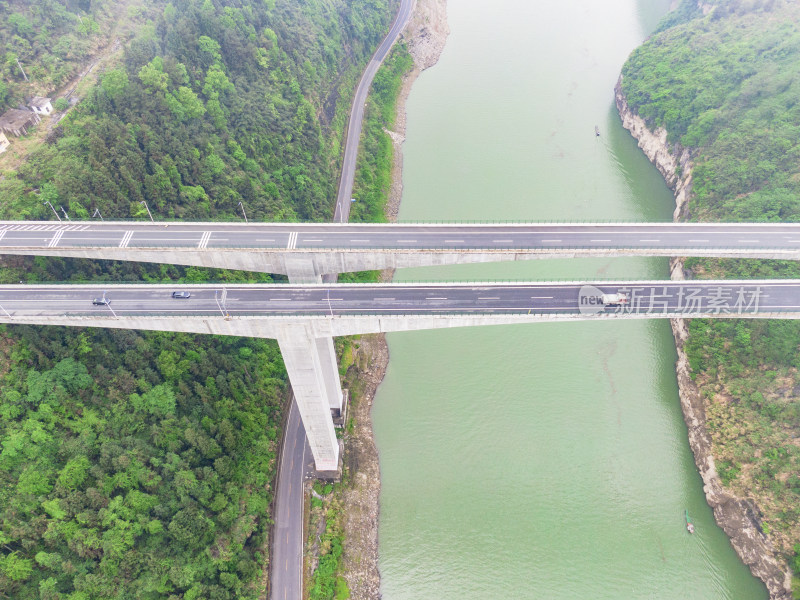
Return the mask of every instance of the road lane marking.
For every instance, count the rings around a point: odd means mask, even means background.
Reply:
[[[549,296],[532,296],[531,299],[552,299],[555,297]]]
[[[56,231],[52,239],[48,242],[48,247],[53,247],[57,246],[58,243],[63,235],[64,231],[62,230],[58,230],[60,231]]]
[[[350,242],[365,243],[367,243],[371,241],[368,239],[351,239]]]
[[[287,246],[286,248],[290,250],[295,248],[297,242],[298,232],[290,232],[288,241]]]
[[[0,230],[0,240],[2,240],[6,233],[6,230],[4,229],[2,230]]]
[[[207,232],[204,232],[198,244],[198,249],[203,249],[207,247],[209,241],[212,234],[213,233],[209,231],[205,231]]]
[[[738,240],[739,243],[759,243],[759,240]]]
[[[447,300],[447,297],[427,297],[426,300]]]
[[[555,242],[560,242],[563,240],[559,239],[541,239],[542,243]]]
[[[501,298],[497,297],[478,297],[478,300],[498,300]]]
[[[706,239],[690,239],[689,242],[707,242],[710,240]]]
[[[514,240],[507,239],[503,239],[505,240],[492,240],[492,243],[510,243]]]
[[[594,242],[609,242],[612,240],[608,239],[592,239],[589,241]]]
[[[308,242],[320,242],[324,241],[320,238],[303,238],[305,239],[301,241],[305,243]],[[297,241],[296,237],[295,239],[295,243]]]
[[[641,239],[638,241],[643,242],[660,242],[660,240],[658,239]]]
[[[129,246],[128,245],[134,233],[134,231],[126,231],[122,239],[119,244],[120,249],[121,248],[125,248]]]
[[[418,241],[416,240],[397,240],[398,243],[415,243]]]
[[[157,241],[164,242],[168,241],[175,242],[183,242],[187,244],[194,244],[195,240],[192,234],[187,234],[187,237],[172,238],[162,237],[161,236],[155,237],[142,237],[141,231],[138,238],[137,236],[137,241]],[[131,231],[132,234],[136,232]]]
[[[462,243],[465,241],[462,239],[458,239],[460,240],[444,240],[445,243]]]

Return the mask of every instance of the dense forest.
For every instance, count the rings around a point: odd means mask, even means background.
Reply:
[[[64,2],[57,0],[39,0],[32,2],[21,0],[0,1],[0,44],[3,59],[0,63],[0,112],[25,101],[27,96],[48,94],[61,87],[74,75],[99,48],[107,43],[110,31],[121,21],[125,26],[115,32],[121,34],[132,26],[145,11],[129,2],[110,0],[77,0]]]
[[[633,53],[623,68],[622,88],[632,108],[653,128],[666,127],[671,144],[690,150],[693,164],[693,187],[687,217],[694,221],[800,221],[800,3],[783,0],[722,0],[703,3],[704,12],[695,0],[686,0],[663,23],[659,32]],[[795,573],[800,573],[800,424],[800,323],[793,321],[720,321],[692,320],[686,349],[695,379],[705,399],[715,458],[722,481],[741,497],[755,498],[762,513],[762,527]],[[783,261],[687,259],[686,265],[693,277],[800,278],[798,263]],[[800,598],[800,579],[795,577],[795,595]]]
[[[373,48],[387,27],[387,1],[358,0],[351,2],[230,2],[223,3],[185,1],[167,2],[156,20],[144,26],[127,46],[123,63],[102,75],[101,82],[48,137],[48,145],[35,153],[15,177],[0,182],[3,216],[18,218],[47,218],[43,200],[63,204],[74,217],[85,218],[98,209],[105,218],[146,216],[141,201],[147,202],[152,212],[164,218],[200,220],[233,218],[241,201],[254,220],[321,220],[328,217],[337,179],[342,130],[349,105],[337,101],[342,91],[351,89],[359,71],[345,68]]]
[[[0,329],[0,597],[20,599],[169,598],[245,599],[263,596],[276,451],[287,394],[286,374],[274,341],[146,332],[7,326]],[[47,218],[42,201],[64,206],[73,218],[88,218],[97,208],[105,218],[148,218],[140,202],[145,200],[156,218],[224,220],[238,218],[240,201],[251,220],[325,220],[332,216],[344,128],[353,88],[371,53],[388,28],[395,2],[386,0],[152,0],[145,3],[37,0],[30,2],[1,2],[0,41],[7,51],[3,82],[9,98],[26,93],[22,73],[8,66],[8,52],[17,54],[30,79],[55,88],[74,72],[47,43],[77,36],[72,15],[99,24],[86,34],[88,40],[105,35],[109,11],[124,5],[129,31],[121,60],[99,76],[99,84],[83,97],[20,168],[0,180],[2,218]],[[2,282],[85,280],[143,281],[270,281],[270,276],[168,266],[65,259],[12,257],[1,261]],[[9,24],[10,14],[21,15],[32,31]]]

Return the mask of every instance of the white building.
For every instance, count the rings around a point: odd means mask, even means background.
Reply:
[[[0,132],[0,153],[2,153],[6,151],[9,147],[10,146],[10,142],[4,133]]]
[[[37,96],[32,99],[29,104],[30,108],[35,112],[40,115],[48,115],[53,112],[53,108],[51,104],[50,98],[46,97],[39,97]]]

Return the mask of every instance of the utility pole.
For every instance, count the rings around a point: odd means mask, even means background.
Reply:
[[[97,207],[93,215],[91,216],[94,217],[99,216],[102,222],[104,220],[98,208]]]
[[[60,208],[62,212],[68,221],[70,221],[71,220],[63,207],[64,206],[60,206]]]
[[[16,62],[19,68],[22,73],[25,80],[27,82],[29,81],[25,72],[22,66],[17,57],[15,57]]]
[[[53,206],[49,201],[44,201],[43,204],[50,206],[50,207],[59,221],[60,223],[61,219]]]
[[[241,201],[239,202],[238,203],[239,208],[240,207],[244,217],[244,219],[246,223],[248,222],[243,204]]]
[[[151,220],[151,222],[154,222],[154,220],[147,204],[146,201],[140,201],[140,204],[144,205]]]

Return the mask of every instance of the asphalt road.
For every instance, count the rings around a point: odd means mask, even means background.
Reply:
[[[287,250],[332,249],[375,250],[396,249],[409,250],[549,250],[585,248],[600,249],[770,249],[800,250],[800,224],[675,224],[671,223],[609,224],[526,224],[522,225],[440,224],[333,224],[207,223],[69,222],[0,222],[0,250],[17,248],[182,248],[203,249],[248,248]]]
[[[366,100],[373,80],[378,69],[410,17],[413,6],[413,0],[401,0],[397,15],[386,37],[376,51],[368,65],[356,90],[350,115],[342,169],[334,215],[334,222],[345,223],[349,220],[351,201],[358,149]]]
[[[703,313],[800,312],[800,280],[745,281],[669,281],[643,282],[479,284],[473,283],[418,285],[385,284],[277,285],[272,284],[223,286],[206,284],[181,286],[147,285],[28,285],[0,286],[0,312],[11,317],[112,315],[117,316],[260,316],[431,315],[477,315],[522,314],[571,315],[589,312],[630,312],[688,316]],[[629,305],[615,308],[599,306],[597,299],[604,293],[626,293],[630,301]],[[174,299],[172,291],[190,291],[190,299]],[[91,300],[105,296],[111,302],[107,305],[94,305]]]
[[[276,484],[277,499],[274,518],[271,574],[270,583],[272,600],[300,600],[303,596],[303,522],[305,461],[307,442],[305,431],[301,424],[296,403],[292,396],[292,406],[285,433],[284,448],[279,458],[279,472]],[[375,53],[363,74],[355,93],[349,121],[337,198],[334,214],[334,222],[346,223],[349,219],[355,170],[366,98],[378,68],[408,20],[413,7],[413,0],[401,0],[398,13],[386,37]],[[288,234],[284,233],[287,247],[299,237],[299,233],[293,236],[290,229]],[[207,243],[211,242],[214,232],[207,237]],[[335,276],[329,276],[324,279],[335,281]],[[263,239],[271,238],[259,232]]]
[[[273,527],[271,575],[272,579],[272,600],[293,600],[302,598],[303,513],[304,507],[304,475],[307,459],[311,454],[296,402],[292,399],[291,406],[284,434],[276,493],[275,510],[275,518]]]

